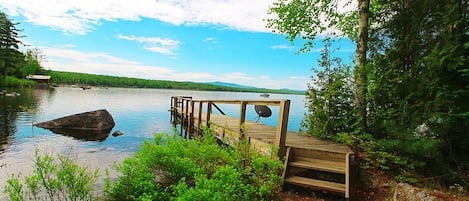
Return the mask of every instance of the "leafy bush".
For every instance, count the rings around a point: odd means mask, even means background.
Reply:
[[[35,82],[30,80],[22,79],[17,78],[12,76],[7,76],[4,81],[4,87],[31,87],[35,86]]]
[[[332,140],[339,142],[348,144],[355,148],[361,168],[364,169],[370,169],[386,171],[398,181],[412,183],[417,182],[415,171],[415,167],[419,165],[419,162],[411,160],[407,157],[400,155],[396,150],[392,151],[382,143],[388,141],[378,141],[369,134],[358,132],[352,133],[340,133]]]
[[[24,176],[24,184],[23,184],[19,175],[12,175],[5,186],[4,192],[8,194],[10,200],[14,201],[31,200],[65,201],[72,200],[97,200],[97,199],[94,189],[98,176],[98,170],[91,172],[85,167],[81,167],[74,163],[72,159],[65,157],[61,155],[57,155],[58,161],[49,155],[41,156],[38,150],[36,150],[36,154],[34,170],[34,174],[30,176]]]
[[[155,135],[153,142],[146,141],[141,148],[134,156],[123,161],[123,163],[117,165],[117,169],[122,175],[112,184],[109,178],[106,183],[105,191],[109,200],[258,200],[269,199],[279,194],[281,179],[279,175],[282,167],[281,162],[276,159],[272,159],[261,156],[256,152],[249,149],[233,148],[226,146],[220,146],[211,131],[205,131],[204,136],[194,140],[186,140],[177,135],[159,134]]]

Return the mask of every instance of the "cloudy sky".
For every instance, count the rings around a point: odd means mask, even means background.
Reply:
[[[265,27],[268,7],[276,0],[0,0],[0,10],[4,12],[15,22],[19,22],[18,28],[22,29],[23,41],[29,48],[36,47],[41,49],[46,58],[42,65],[47,69],[76,72],[112,75],[150,79],[205,82],[220,81],[252,86],[277,89],[284,88],[304,90],[311,74],[311,68],[316,67],[320,48],[307,54],[298,55],[294,54],[301,47],[301,41],[292,45],[281,35],[274,34]],[[339,56],[349,63],[354,51],[354,45],[346,40],[337,44]]]

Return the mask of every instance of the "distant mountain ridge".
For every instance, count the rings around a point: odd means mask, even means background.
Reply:
[[[234,83],[230,83],[226,82],[214,81],[216,82],[207,82],[204,84],[210,84],[218,86],[229,87],[239,88],[248,89],[262,89],[264,88],[260,88],[251,86],[242,85]],[[296,93],[296,94],[301,93],[305,93],[306,89],[305,91],[300,90],[296,90],[284,88],[278,90],[287,91],[288,91]]]
[[[210,84],[220,86],[230,87],[241,88],[255,88],[257,87],[242,85],[234,83],[230,83],[226,82],[214,81],[216,82],[206,82],[206,84]]]

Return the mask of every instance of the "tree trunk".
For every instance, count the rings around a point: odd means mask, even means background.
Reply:
[[[2,74],[3,75],[3,79],[5,80],[8,72],[9,59],[7,58],[4,63],[4,69],[2,70],[4,70]]]
[[[366,130],[367,126],[367,103],[366,99],[367,89],[367,69],[366,71],[367,62],[366,55],[367,51],[368,29],[368,13],[370,0],[358,0],[359,18],[359,29],[357,42],[356,55],[356,65],[354,70],[355,80],[355,102],[356,114],[360,121],[360,126]]]

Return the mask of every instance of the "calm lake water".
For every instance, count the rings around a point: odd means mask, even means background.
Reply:
[[[115,162],[120,162],[126,157],[130,156],[139,149],[144,140],[151,140],[154,134],[163,132],[172,133],[173,131],[169,113],[171,96],[191,96],[195,99],[261,99],[257,93],[223,92],[189,91],[185,90],[138,89],[118,88],[93,88],[89,90],[84,90],[80,88],[60,87],[53,90],[36,90],[32,89],[14,90],[21,93],[21,96],[15,97],[0,96],[0,184],[2,191],[8,177],[13,173],[22,173],[29,176],[35,155],[35,150],[39,149],[42,153],[54,154],[62,154],[74,158],[79,164],[102,170]],[[95,110],[106,109],[113,115],[116,125],[110,133],[119,130],[125,134],[117,137],[110,135],[101,140],[83,139],[57,134],[45,129],[32,126],[33,123],[49,120],[72,114]],[[291,104],[288,130],[297,131],[300,127],[300,123],[306,111],[305,104],[305,95],[296,95],[271,94],[270,99],[291,99]],[[227,115],[239,116],[239,105],[218,105]],[[262,118],[260,122],[271,125],[277,125],[278,108],[271,107],[273,114],[271,118]],[[252,106],[248,106],[246,119],[254,121],[258,118]]]

